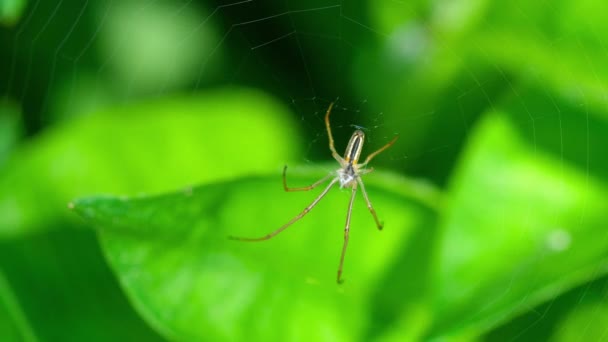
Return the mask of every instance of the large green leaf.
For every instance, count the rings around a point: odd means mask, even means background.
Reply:
[[[162,196],[125,199],[110,197],[95,197],[76,201],[73,208],[88,221],[99,227],[99,235],[108,259],[139,312],[165,336],[173,340],[351,340],[368,335],[373,327],[370,320],[374,305],[373,298],[402,249],[417,231],[431,231],[438,199],[433,189],[425,185],[378,172],[368,176],[368,194],[386,227],[381,232],[377,230],[361,196],[356,200],[352,217],[351,237],[344,269],[346,281],[342,286],[336,285],[336,271],[343,240],[343,230],[350,191],[334,189],[305,217],[280,235],[269,241],[252,243],[228,240],[228,235],[258,237],[277,228],[301,211],[321,190],[302,193],[284,193],[279,176],[244,178],[235,181],[216,183]],[[295,172],[289,182],[294,186],[310,183],[334,168]],[[396,283],[391,298],[403,295],[397,289],[412,281],[413,275],[393,268],[398,274],[392,278]]]
[[[585,281],[591,280],[602,273],[601,266],[607,261],[608,242],[605,231],[605,221],[608,205],[605,200],[608,189],[605,184],[588,174],[537,148],[535,144],[524,138],[504,113],[490,113],[470,141],[470,146],[452,183],[450,205],[443,219],[443,239],[439,257],[439,269],[435,284],[435,310],[437,314],[432,335],[455,334],[484,330],[508,319]]]
[[[298,137],[285,109],[260,92],[233,89],[209,92],[204,95],[163,100],[117,108],[110,112],[91,116],[53,127],[16,151],[0,173],[0,238],[29,232],[48,227],[50,222],[67,217],[66,203],[74,197],[99,192],[121,194],[159,192],[200,183],[275,170],[298,151]]]

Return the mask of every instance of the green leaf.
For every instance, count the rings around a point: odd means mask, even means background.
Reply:
[[[23,0],[0,0],[0,23],[7,26],[11,26],[16,24],[19,18],[20,18],[27,3],[27,1]]]
[[[450,204],[443,219],[443,241],[440,249],[438,274],[435,283],[435,310],[437,314],[432,335],[455,335],[472,331],[480,332],[556,296],[570,288],[601,275],[606,270],[600,266],[607,262],[608,240],[597,237],[605,235],[605,221],[608,205],[605,200],[607,192],[606,184],[586,173],[539,149],[522,136],[504,113],[496,112],[487,116],[473,136],[459,170],[452,181]]]
[[[0,268],[4,277],[0,278],[0,318],[2,317],[2,301],[7,305],[9,315],[14,321],[19,334],[17,341],[114,341],[161,341],[161,337],[146,325],[129,304],[104,260],[94,234],[86,230],[62,229],[52,230],[23,239],[14,239],[0,242]],[[7,336],[0,331],[0,335],[5,342]],[[0,328],[7,321],[0,319]]]
[[[18,302],[6,278],[0,268],[0,334],[4,341],[37,341],[37,339],[22,311]]]
[[[378,231],[361,195],[354,202],[350,240],[344,268],[345,284],[336,285],[336,271],[342,246],[344,225],[350,191],[334,189],[303,219],[273,239],[257,243],[228,240],[229,235],[257,237],[276,229],[300,212],[321,190],[293,193],[283,192],[280,176],[247,178],[197,187],[192,190],[155,197],[125,199],[110,197],[95,197],[76,201],[73,208],[89,222],[99,227],[99,235],[108,259],[138,311],[167,338],[174,340],[352,340],[370,334],[370,301],[393,260],[400,255],[402,247],[419,230],[431,230],[438,199],[435,191],[430,186],[377,172],[366,177],[368,195],[385,225],[384,231]],[[309,184],[333,168],[288,173],[291,186]],[[411,275],[401,272],[397,281],[403,285],[411,281]]]
[[[134,194],[166,191],[195,184],[276,170],[298,152],[298,136],[285,108],[261,93],[249,90],[227,89],[207,93],[201,96],[169,99],[117,108],[108,113],[91,116],[53,127],[17,150],[0,173],[0,238],[9,237],[32,232],[49,226],[48,222],[69,219],[66,203],[77,196],[94,193]]]

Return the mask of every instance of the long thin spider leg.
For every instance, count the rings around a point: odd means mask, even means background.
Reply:
[[[383,229],[383,225],[379,220],[377,216],[377,214],[370,201],[364,186],[363,181],[359,178],[357,178],[357,181],[360,187],[362,192],[368,208],[374,219],[376,223],[378,230],[382,230]]]
[[[337,274],[337,283],[339,284],[343,283],[343,279],[341,277],[343,268],[343,264],[348,243],[349,237],[350,226],[351,216],[355,195],[356,195],[357,187],[355,184],[352,188],[352,192],[348,207],[345,227],[344,234],[344,241],[342,250],[340,260],[339,266]]]
[[[329,118],[331,111],[333,107],[334,103],[332,102],[329,107],[326,113],[325,119],[326,129],[328,134],[329,142],[329,147],[331,151],[333,157],[342,165],[344,162],[343,158],[338,154],[334,146],[334,141],[331,130]]]
[[[287,228],[307,214],[328,192],[338,180],[338,178],[334,178],[329,184],[314,201],[299,214],[288,222],[278,229],[262,237],[256,238],[237,237],[233,236],[229,236],[229,239],[236,240],[253,242],[254,241],[260,241],[267,240],[275,236]]]
[[[315,188],[319,185],[326,181],[329,178],[334,175],[330,173],[321,179],[317,181],[311,185],[303,187],[291,187],[291,188],[287,186],[286,175],[287,165],[285,165],[283,171],[283,186],[285,191],[287,192],[304,191],[308,191]]]
[[[369,155],[367,157],[364,162],[359,166],[363,167],[367,165],[372,159],[373,158],[382,152],[390,147],[395,143],[399,136],[395,136],[394,138],[385,145]]]

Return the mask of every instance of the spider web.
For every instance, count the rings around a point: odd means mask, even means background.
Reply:
[[[0,50],[2,78],[0,92],[24,108],[27,134],[34,135],[68,116],[85,114],[106,106],[181,92],[197,92],[217,86],[242,85],[263,89],[291,107],[300,122],[308,143],[300,162],[307,165],[330,159],[323,119],[328,104],[337,100],[332,119],[337,147],[341,151],[355,127],[367,131],[369,145],[379,147],[399,133],[405,148],[388,150],[376,162],[410,175],[427,178],[441,186],[445,185],[475,124],[484,112],[499,108],[504,98],[511,98],[523,108],[520,122],[529,132],[535,149],[545,141],[553,141],[553,149],[563,163],[569,158],[577,159],[588,173],[593,172],[589,143],[590,109],[601,99],[582,86],[572,85],[576,103],[586,114],[585,154],[573,156],[568,154],[570,128],[561,114],[568,109],[555,98],[555,87],[541,85],[541,94],[554,104],[553,129],[543,129],[546,117],[534,111],[535,102],[522,92],[520,75],[513,75],[508,63],[490,62],[482,69],[469,68],[471,56],[459,52],[458,45],[451,45],[449,29],[457,32],[476,20],[473,10],[459,2],[434,1],[429,5],[392,0],[382,3],[404,17],[400,24],[378,25],[379,14],[369,9],[375,5],[346,0],[284,1],[261,2],[252,0],[195,2],[191,1],[172,2],[155,0],[121,1],[32,0],[18,26],[1,31],[0,41],[11,48]],[[169,47],[190,56],[173,55],[151,44],[150,51],[169,59],[149,65],[141,60],[122,65],[117,61],[133,51],[129,49],[137,35],[127,35],[116,41],[106,42],[112,26],[134,23],[150,28],[150,10],[163,18],[160,28],[178,26],[168,38],[177,43]],[[426,57],[439,51],[454,64],[466,65],[436,90],[441,101],[425,103],[407,95],[424,75],[401,84],[393,84],[409,73],[416,75],[414,68],[436,65]],[[550,302],[534,309],[520,321],[522,334],[542,322],[552,309]],[[525,76],[526,82],[537,84],[552,83],[542,71]],[[548,45],[559,43],[566,35],[548,37],[542,32],[534,32],[537,39]],[[164,68],[165,72],[148,79],[141,75],[154,68]],[[559,13],[555,6],[544,1],[540,6],[548,13]],[[114,94],[107,84],[117,79],[122,91]],[[597,80],[601,78],[592,61],[585,60]],[[81,104],[82,88],[94,95]],[[437,71],[437,75],[454,71],[449,64]],[[608,50],[604,44],[599,57],[605,57]],[[480,56],[493,54],[480,47]],[[391,100],[385,102],[384,92],[389,92]],[[389,69],[396,64],[402,64],[401,69]],[[367,84],[370,74],[376,84]],[[401,127],[421,127],[404,131]],[[78,113],[72,113],[69,108],[78,108]],[[63,102],[52,102],[58,96]]]

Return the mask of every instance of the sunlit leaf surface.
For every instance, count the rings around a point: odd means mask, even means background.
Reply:
[[[230,182],[221,182],[163,196],[128,199],[97,197],[79,200],[73,204],[76,211],[97,227],[107,257],[127,292],[141,314],[168,338],[179,340],[352,340],[369,334],[375,296],[394,260],[399,258],[403,247],[420,231],[432,231],[437,197],[433,189],[377,172],[366,177],[386,180],[369,183],[367,191],[385,225],[383,232],[377,230],[361,196],[356,201],[353,212],[350,243],[346,258],[344,273],[346,281],[342,286],[336,285],[336,272],[342,244],[346,209],[350,191],[335,189],[303,219],[270,241],[251,243],[228,240],[229,235],[260,236],[279,227],[304,208],[320,190],[302,193],[285,193],[282,188],[280,176],[245,178]],[[328,170],[296,172],[290,180],[294,185],[310,183]],[[402,272],[393,279],[396,290],[410,282],[413,275]],[[417,196],[426,200],[412,200]]]

